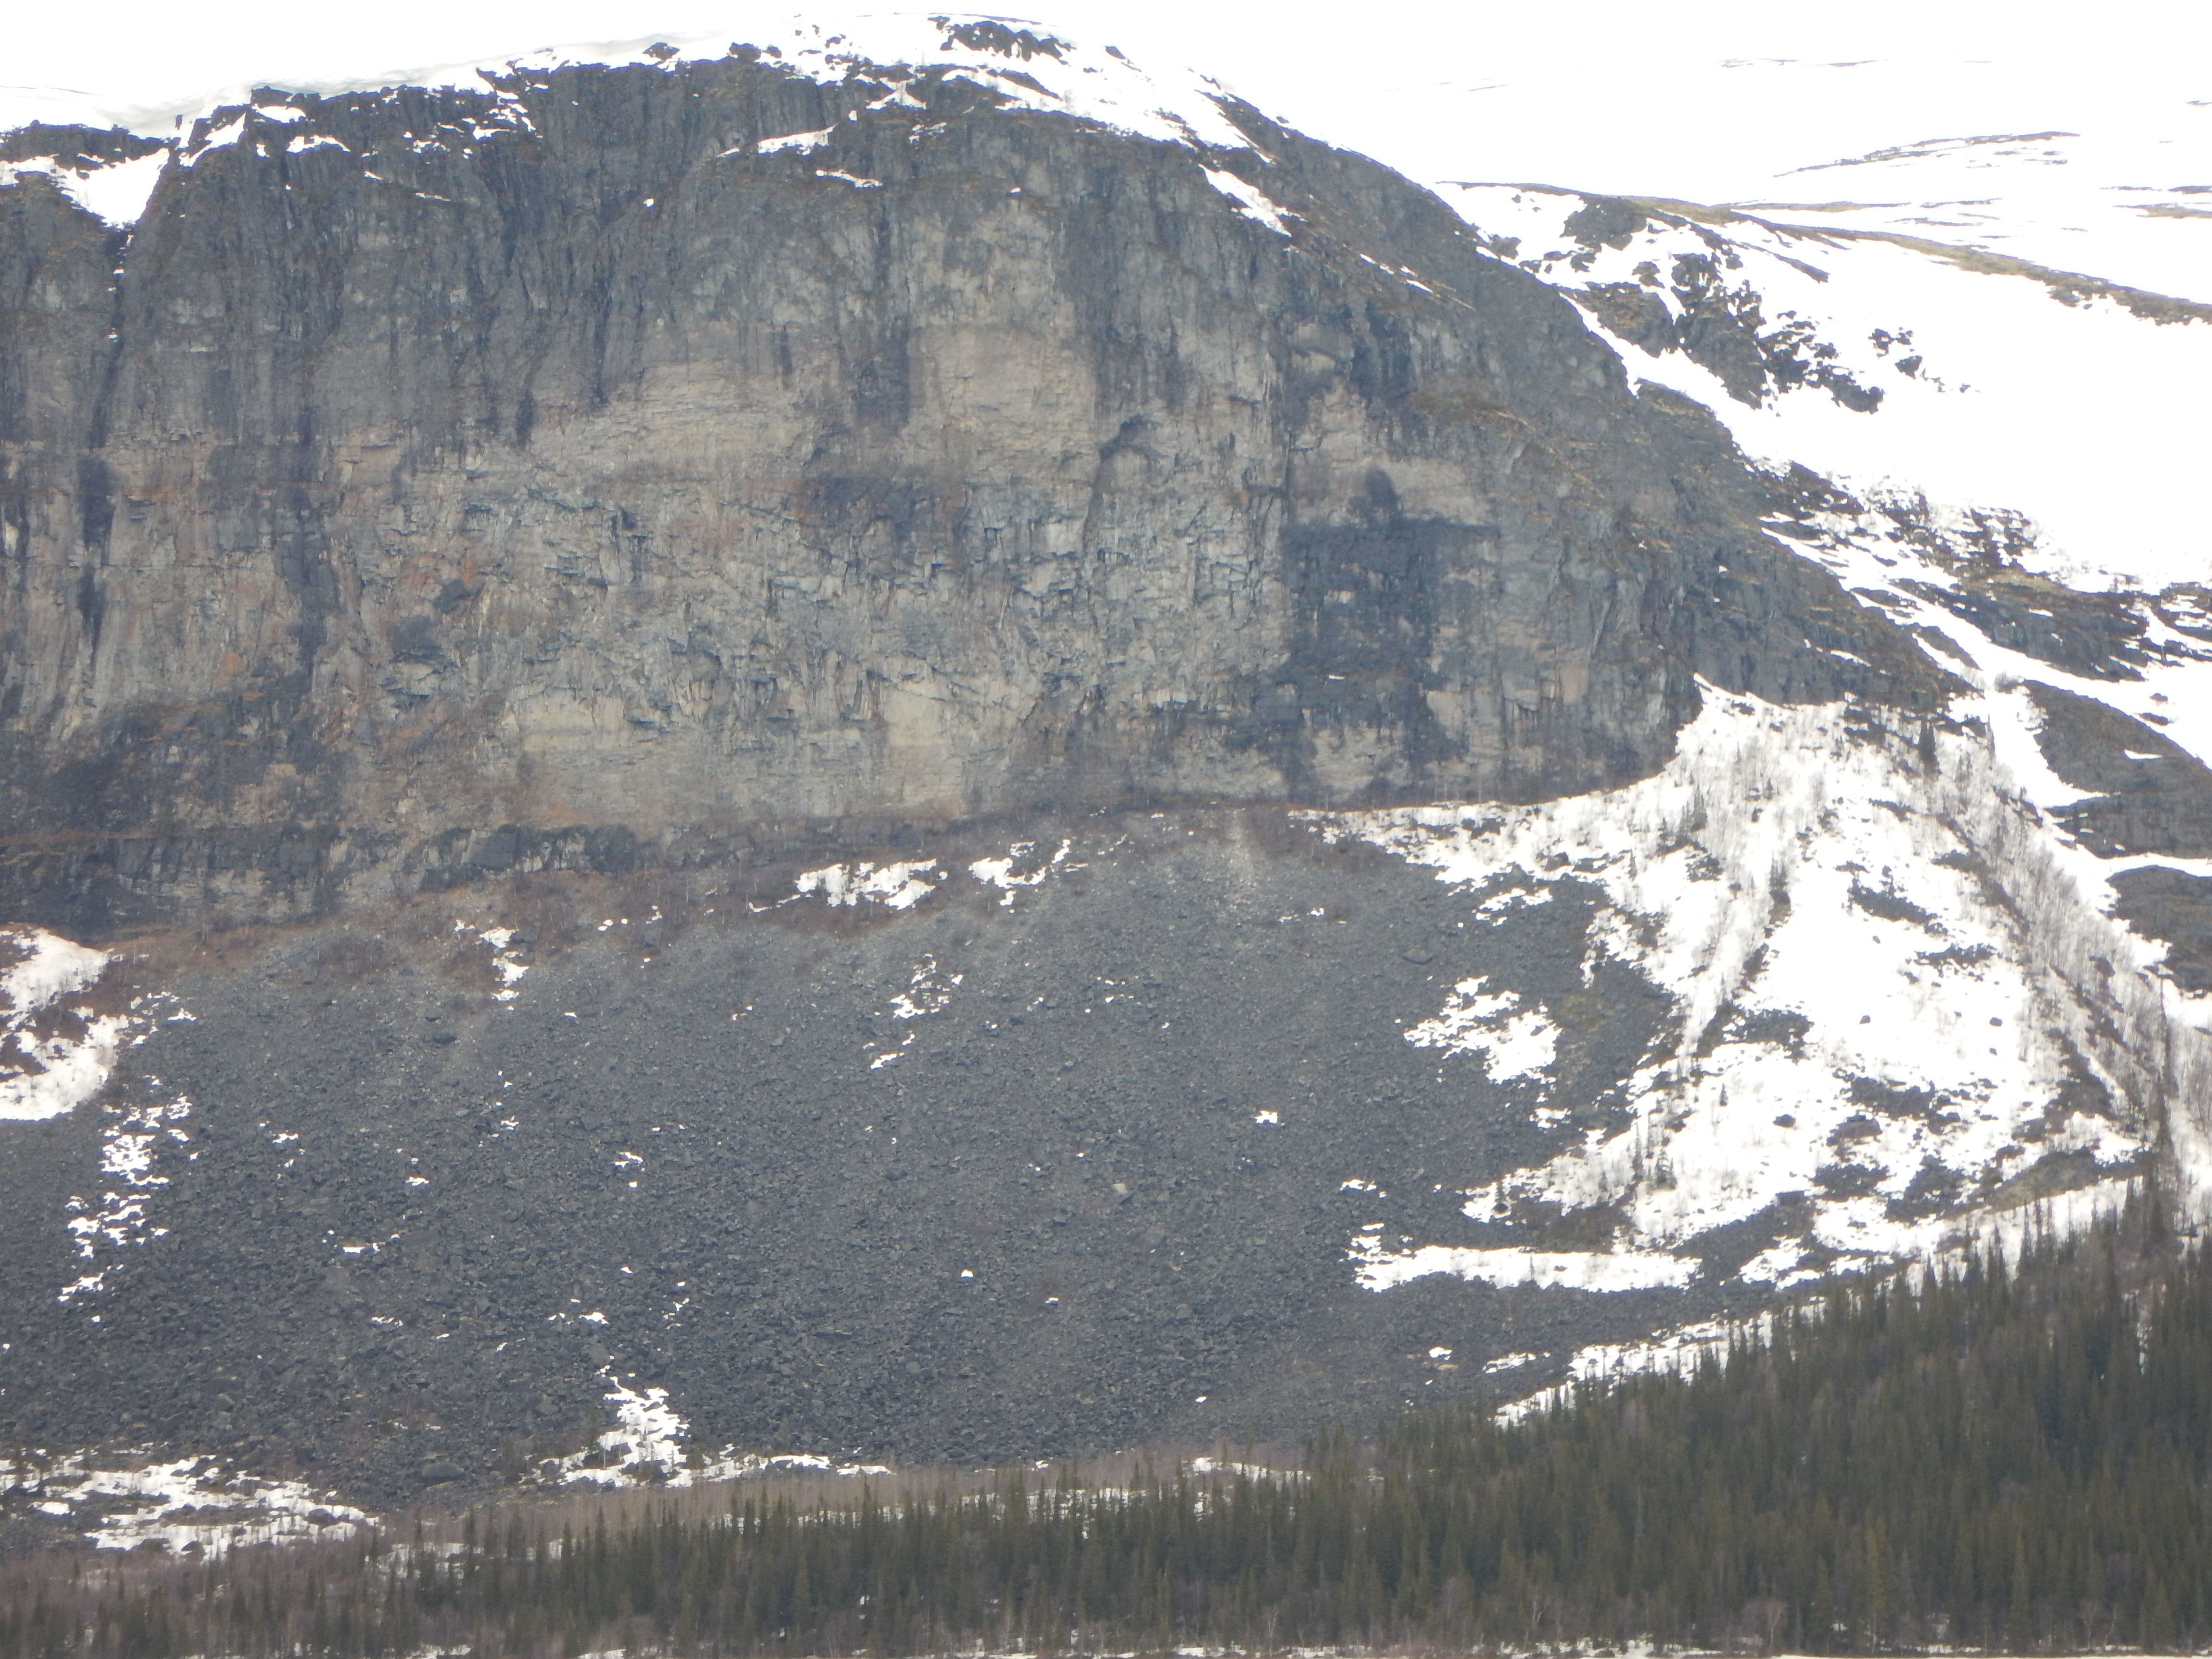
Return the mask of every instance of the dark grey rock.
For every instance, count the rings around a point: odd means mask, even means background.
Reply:
[[[2029,691],[2044,720],[2037,738],[2045,758],[2063,781],[2095,796],[2057,812],[2060,822],[2087,847],[2104,858],[2134,854],[2163,854],[2187,857],[2212,856],[2212,769],[2153,727],[2105,703],[2048,685],[2033,683]]]
[[[2138,933],[2166,942],[2169,951],[2163,969],[2185,990],[2199,994],[2212,990],[2212,878],[2171,869],[2148,867],[2121,872],[2109,878],[2119,897],[2113,914]]]
[[[1532,1121],[1524,1092],[1489,1082],[1480,1059],[1416,1048],[1400,1032],[1437,1010],[1443,969],[1401,952],[1471,906],[1420,871],[1356,848],[1332,848],[1279,812],[1229,811],[1024,823],[1046,846],[1073,834],[1087,869],[1023,891],[1011,911],[973,886],[896,921],[682,896],[684,878],[622,901],[583,878],[539,879],[526,893],[542,956],[512,1005],[453,999],[442,955],[453,907],[430,899],[274,936],[264,951],[283,965],[319,957],[370,921],[392,946],[381,964],[295,995],[296,977],[212,968],[167,979],[195,1015],[132,1050],[125,1089],[190,1096],[191,1141],[161,1150],[154,1241],[123,1252],[96,1306],[53,1300],[75,1273],[64,1205],[100,1177],[97,1115],[12,1139],[0,1169],[0,1291],[18,1322],[0,1362],[0,1439],[34,1445],[98,1444],[132,1414],[181,1455],[261,1436],[279,1470],[315,1447],[315,1478],[359,1501],[401,1504],[422,1488],[425,1463],[526,1471],[584,1449],[607,1425],[602,1366],[635,1387],[665,1387],[705,1449],[831,1449],[903,1461],[1036,1455],[1225,1435],[1293,1442],[1319,1418],[1363,1419],[1415,1397],[1477,1398],[1487,1354],[1632,1339],[1657,1317],[1702,1317],[1734,1294],[1716,1286],[1616,1297],[1425,1280],[1378,1297],[1356,1285],[1346,1249],[1366,1221],[1439,1243],[1480,1243],[1457,1189],[1551,1156],[1589,1126]],[[1671,1036],[1669,1003],[1617,963],[1581,977],[1595,903],[1569,883],[1553,899],[1452,942],[1449,978],[1479,973],[1549,1009],[1559,1026],[1559,1097],[1601,1103]],[[906,1023],[879,1017],[925,960],[963,978],[940,1011]],[[382,1048],[378,1023],[432,1008],[461,1038],[449,1048]],[[659,899],[668,934],[650,962],[596,922]],[[930,844],[947,866],[993,851],[981,835]],[[272,999],[289,1042],[242,1041]],[[1449,1374],[1407,1358],[1442,1345],[1464,1362]],[[738,894],[788,892],[788,872]]]

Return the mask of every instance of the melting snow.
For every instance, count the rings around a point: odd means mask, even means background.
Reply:
[[[1297,216],[1286,214],[1254,185],[1236,174],[1223,169],[1206,168],[1206,175],[1211,184],[1243,214],[1285,238],[1291,234],[1285,219]]]
[[[155,1543],[177,1554],[190,1550],[212,1555],[249,1545],[295,1541],[322,1535],[329,1527],[368,1523],[366,1513],[298,1482],[268,1480],[236,1472],[216,1458],[200,1457],[119,1468],[99,1467],[116,1460],[79,1452],[55,1457],[33,1452],[0,1460],[0,1491],[27,1497],[46,1516],[85,1523],[84,1536],[99,1548],[125,1550]]]
[[[169,156],[166,149],[131,160],[86,165],[50,157],[0,165],[0,186],[13,184],[25,175],[42,174],[49,178],[76,204],[118,229],[135,225],[144,211]]]
[[[1527,1284],[1609,1292],[1685,1285],[1698,1271],[1697,1261],[1654,1251],[1548,1251],[1528,1249],[1474,1249],[1429,1245],[1395,1254],[1384,1250],[1374,1237],[1358,1239],[1352,1250],[1359,1284],[1371,1291],[1385,1290],[1431,1274],[1447,1274],[1505,1287]]]
[[[1540,1077],[1552,1066],[1556,1056],[1558,1029],[1539,1009],[1525,1009],[1517,993],[1484,994],[1486,975],[1460,981],[1441,1013],[1406,1030],[1406,1040],[1416,1046],[1440,1048],[1450,1053],[1480,1053],[1486,1057],[1490,1077],[1498,1081]]]
[[[1813,1219],[1793,1245],[1757,1259],[1754,1276],[1778,1279],[1806,1261],[1842,1266],[1917,1254],[1984,1223],[2018,1176],[2049,1158],[2120,1173],[2149,1153],[2159,1082],[2142,1060],[2171,1039],[2160,999],[2138,978],[2108,983],[2086,958],[2132,962],[2122,929],[2080,900],[2039,817],[1976,734],[1936,738],[1936,771],[1917,761],[1914,738],[1839,705],[1783,708],[1707,690],[1704,712],[1679,734],[1677,757],[1661,774],[1625,788],[1524,807],[1441,807],[1316,817],[1332,835],[1356,835],[1437,872],[1493,925],[1509,925],[1514,910],[1486,908],[1500,892],[1573,880],[1603,893],[1583,973],[1607,958],[1631,965],[1675,999],[1674,1038],[1627,1081],[1626,1127],[1590,1130],[1551,1159],[1468,1192],[1468,1214],[1510,1237],[1516,1217],[1609,1206],[1627,1228],[1618,1251],[1544,1254],[1540,1245],[1388,1252],[1372,1237],[1353,1243],[1360,1281],[1379,1290],[1427,1271],[1610,1287],[1680,1281],[1706,1236],[1804,1194]],[[1518,1040],[1534,1060],[1533,1026],[1516,1038],[1506,1023],[1540,1012],[1472,980],[1413,1039],[1497,1057]],[[2070,1103],[2090,1079],[2112,1104],[2107,1116]]]
[[[1650,1340],[1630,1343],[1591,1345],[1577,1350],[1568,1363],[1568,1381],[1503,1407],[1497,1414],[1501,1420],[1512,1422],[1565,1400],[1577,1382],[1607,1382],[1625,1376],[1687,1369],[1705,1355],[1723,1352],[1734,1334],[1757,1328],[1756,1324],[1736,1326],[1723,1321],[1711,1320],[1686,1324]]]
[[[133,1025],[126,1016],[90,1013],[75,1004],[104,971],[110,956],[36,928],[0,931],[0,959],[15,958],[0,971],[0,1120],[40,1120],[64,1115],[96,1093],[110,1076],[116,1055]]]
[[[493,966],[501,981],[501,988],[493,994],[494,1000],[503,1003],[515,1001],[520,994],[515,987],[531,970],[514,948],[519,931],[505,927],[494,927],[477,931],[477,938],[493,951]],[[457,934],[471,932],[472,924],[457,919],[453,928]]]
[[[914,967],[907,988],[890,998],[888,1011],[895,1021],[914,1021],[942,1012],[951,1002],[952,992],[964,981],[964,974],[944,975],[933,955],[927,956]],[[909,1027],[896,1046],[872,1059],[870,1070],[881,1069],[896,1062],[915,1044],[918,1033]]]
[[[935,892],[942,878],[936,859],[879,865],[864,862],[838,864],[800,873],[794,884],[799,896],[819,895],[832,907],[856,907],[872,902],[895,911],[908,909]]]
[[[887,1466],[840,1463],[819,1455],[744,1454],[727,1445],[712,1456],[692,1448],[690,1425],[669,1403],[665,1389],[630,1387],[603,1368],[605,1405],[615,1423],[598,1435],[592,1448],[541,1465],[540,1477],[555,1484],[585,1484],[614,1487],[647,1480],[677,1486],[775,1474],[821,1473],[849,1478],[888,1474]]]
[[[1012,908],[1018,889],[1039,885],[1050,876],[1065,869],[1084,867],[1067,865],[1073,841],[1063,839],[1050,857],[1042,864],[1017,874],[1017,866],[1030,860],[1037,847],[1034,841],[1012,844],[1006,857],[975,860],[968,866],[969,872],[977,882],[1002,890],[1001,908]]]
[[[169,1177],[157,1173],[155,1162],[164,1142],[187,1144],[191,1136],[179,1125],[191,1115],[191,1101],[180,1095],[169,1103],[110,1112],[113,1121],[104,1127],[100,1171],[115,1183],[102,1191],[96,1201],[73,1195],[65,1204],[70,1218],[67,1223],[79,1260],[91,1264],[99,1251],[139,1245],[167,1234],[167,1228],[150,1224],[145,1209],[152,1193],[170,1184]],[[105,1288],[106,1268],[87,1272],[60,1291],[58,1299],[65,1304]]]
[[[764,155],[788,152],[805,155],[822,146],[829,140],[835,128],[823,129],[791,134],[761,140],[756,147],[758,154]],[[741,148],[725,152],[726,155],[743,154]]]

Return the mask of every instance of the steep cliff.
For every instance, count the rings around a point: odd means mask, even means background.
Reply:
[[[515,70],[470,90],[258,94],[180,137],[135,229],[112,229],[34,173],[0,189],[0,890],[11,913],[91,931],[167,915],[295,915],[520,868],[619,868],[714,859],[835,822],[884,835],[1044,804],[1543,797],[1650,774],[1697,706],[1696,678],[1782,702],[1851,695],[1924,705],[1939,677],[1905,636],[1759,528],[1768,492],[1703,410],[1627,380],[1565,299],[1498,258],[1425,191],[1218,98],[1203,121],[1101,122],[1051,88],[1122,68],[1043,37],[969,24],[945,35],[942,63],[793,64],[744,46],[720,59]]]

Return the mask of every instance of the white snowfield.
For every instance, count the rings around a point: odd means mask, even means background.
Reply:
[[[25,177],[37,175],[49,179],[73,201],[113,228],[134,225],[142,216],[169,157],[166,149],[127,161],[87,164],[72,158],[50,156],[0,164],[0,186],[12,185]]]
[[[1427,1245],[1392,1255],[1370,1236],[1354,1241],[1352,1252],[1361,1285],[1378,1291],[1429,1274],[1447,1273],[1506,1288],[1523,1285],[1608,1292],[1685,1285],[1696,1273],[1696,1261],[1656,1251],[1586,1251],[1530,1249],[1486,1249]]]
[[[1660,775],[1629,787],[1531,806],[1437,807],[1316,817],[1329,836],[1358,836],[1436,872],[1466,899],[1469,923],[1508,927],[1518,909],[1571,884],[1602,896],[1583,969],[1587,983],[1607,959],[1627,965],[1671,994],[1679,1024],[1622,1091],[1619,1127],[1587,1131],[1545,1163],[1467,1189],[1466,1213],[1498,1239],[1482,1249],[1356,1237],[1350,1253],[1361,1282],[1378,1291],[1426,1273],[1617,1290],[1688,1281],[1706,1236],[1799,1198],[1801,1219],[1741,1272],[1777,1284],[1918,1255],[1976,1231],[2022,1201],[2022,1175],[2045,1162],[2112,1202],[2150,1155],[2170,1099],[2175,1148],[2191,1180],[2208,1173],[2202,1115],[2212,1073],[2212,1012],[2150,974],[2161,952],[2101,913],[2080,860],[2001,763],[1989,730],[1934,733],[1933,758],[1914,727],[1836,704],[1788,708],[1705,689],[1705,706]],[[1607,1206],[1623,1223],[1615,1252],[1552,1253],[1511,1238],[1523,1218]],[[1510,994],[1458,988],[1438,1017],[1405,1033],[1416,1044],[1490,1021],[1511,1054],[1510,1024],[1537,1013]],[[1545,1071],[1462,1039],[1459,1050],[1496,1080],[1534,1081],[1529,1109],[1543,1123]],[[2069,1105],[2084,1078],[2101,1087],[2109,1115]],[[2159,1062],[2171,1048],[2179,1091],[2171,1096]],[[1980,702],[2010,709],[2020,694],[1991,690]]]
[[[2212,216],[2202,162],[2212,130],[2203,104],[2175,99],[2098,112],[2085,131],[1991,131],[1953,126],[1954,136],[1924,137],[1828,159],[1813,157],[1779,173],[1746,207],[1777,218],[1808,218],[1847,228],[1933,240],[2067,270],[2088,270],[2107,279],[2190,299],[2212,301]]]
[[[2151,587],[2212,579],[2212,530],[2180,483],[2200,469],[2204,425],[2194,403],[2212,373],[2212,305],[2137,313],[2092,284],[2055,295],[2048,277],[1979,261],[1961,244],[1949,252],[1939,228],[1919,227],[1917,247],[1862,236],[1781,209],[1753,215],[1680,203],[1616,246],[1588,247],[1565,228],[1585,201],[1576,192],[1521,185],[1445,185],[1439,193],[1499,249],[1584,306],[1585,320],[1620,356],[1628,375],[1695,398],[1721,418],[1748,455],[1771,463],[1799,462],[1846,485],[1924,495],[1942,507],[2003,509],[2030,520],[2034,540],[2021,552],[2027,567],[2081,587]],[[1818,361],[1882,393],[1878,409],[1860,413],[1812,384],[1767,393],[1752,407],[1678,348],[1656,352],[1610,333],[1583,292],[1598,283],[1638,289],[1678,320],[1677,261],[1711,259],[1723,285],[1756,299],[1767,333],[1799,320],[1832,356]],[[2212,268],[2212,207],[2205,208],[2205,261]]]

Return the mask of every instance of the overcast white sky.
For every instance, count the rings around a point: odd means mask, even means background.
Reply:
[[[2196,108],[2212,131],[2212,5],[2185,0],[2089,8],[1957,0],[1850,0],[1723,8],[1535,0],[1360,0],[1358,4],[1255,3],[1254,0],[1043,0],[1005,9],[1094,43],[1112,41],[1154,70],[1198,66],[1308,131],[1429,178],[1462,174],[1719,199],[1763,198],[1788,168],[1930,137],[2125,125]],[[112,116],[195,103],[219,88],[336,81],[582,41],[765,32],[800,9],[788,0],[353,0],[342,3],[240,0],[187,7],[126,1],[90,10],[56,4],[14,6],[0,36],[0,125],[101,111]],[[928,5],[866,6],[843,0],[822,10],[933,10]]]

